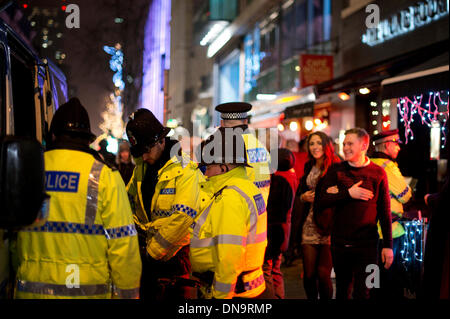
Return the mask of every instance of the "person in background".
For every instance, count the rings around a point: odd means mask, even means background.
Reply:
[[[132,161],[132,158],[130,152],[130,146],[128,142],[124,141],[120,143],[119,148],[116,159],[116,164],[123,180],[126,186],[130,180],[132,176],[135,165]]]
[[[107,149],[108,144],[107,139],[103,139],[99,142],[99,146],[100,148],[98,152],[103,160],[104,161],[110,166],[112,167],[116,167],[116,162],[114,154],[110,153]]]
[[[304,203],[299,230],[300,234],[303,259],[304,281],[304,286],[308,299],[315,300],[319,297],[323,300],[331,299],[333,295],[333,289],[331,280],[332,260],[330,246],[330,238],[329,234],[323,234],[317,227],[313,218],[313,206],[315,195],[315,188],[319,181],[327,172],[332,164],[340,162],[339,158],[336,157],[331,139],[325,133],[318,131],[309,135],[306,142],[309,160],[305,165],[305,173],[300,182],[296,196]]]
[[[267,213],[268,233],[267,235],[268,241],[263,268],[266,285],[265,298],[271,298],[284,299],[285,295],[283,275],[281,269],[282,253],[286,251],[288,246],[291,227],[291,214],[294,197],[298,184],[295,172],[293,168],[295,163],[295,158],[292,152],[287,149],[278,149],[278,169],[271,177],[271,187],[268,200]]]
[[[297,250],[301,250],[300,247],[301,238],[299,236],[299,231],[301,220],[301,212],[303,208],[303,204],[295,195],[294,202],[292,211],[291,222],[291,234],[287,251],[284,253],[285,261],[285,265],[289,267],[297,257],[297,253],[302,254]],[[308,160],[308,152],[306,147],[306,143],[307,137],[303,137],[298,144],[296,141],[292,140],[287,141],[287,148],[291,150],[294,154],[295,160],[294,170],[298,181],[303,177],[304,173],[304,168],[305,164]]]
[[[292,152],[294,154],[295,158],[295,164],[294,169],[297,176],[297,178],[299,181],[302,177],[304,173],[304,166],[309,159],[308,154],[306,142],[307,137],[304,137],[298,142],[292,139],[288,140],[286,143],[286,148]]]
[[[450,299],[450,229],[448,225],[450,224],[449,201],[450,196],[449,185],[450,148],[447,144],[447,178],[440,192],[432,194],[426,194],[424,198],[426,205],[431,209],[431,214],[429,226],[426,239],[424,262],[423,289],[423,294],[424,298],[432,300],[443,299]],[[449,128],[449,123],[447,120],[447,132]]]
[[[398,129],[385,131],[373,136],[372,140],[375,146],[375,152],[372,154],[371,161],[383,168],[387,175],[390,195],[390,203],[392,219],[392,230],[394,261],[392,265],[388,270],[381,269],[381,285],[379,293],[380,298],[399,299],[404,297],[405,277],[404,267],[401,261],[401,251],[404,249],[403,244],[405,240],[405,231],[403,227],[399,222],[404,213],[403,204],[407,203],[412,197],[412,190],[406,182],[397,165],[396,159],[400,150],[400,138],[398,133]],[[382,238],[381,229],[378,227],[381,240]]]
[[[313,210],[315,223],[321,229],[331,229],[331,245],[333,264],[336,275],[336,299],[349,299],[353,281],[353,299],[370,299],[370,287],[365,284],[368,275],[366,271],[368,266],[375,267],[378,263],[378,245],[379,237],[376,224],[379,220],[383,236],[383,248],[381,252],[381,258],[385,268],[389,268],[393,262],[391,216],[388,180],[385,171],[380,167],[370,161],[366,155],[370,139],[368,134],[364,129],[356,128],[345,131],[343,146],[345,161],[331,166],[325,176],[321,179],[316,187]],[[322,214],[330,214],[329,208],[333,208],[333,218],[322,218]],[[328,220],[328,224],[322,222]]]

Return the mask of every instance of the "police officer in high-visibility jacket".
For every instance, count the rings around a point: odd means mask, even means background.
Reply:
[[[265,289],[265,283],[262,268],[267,241],[267,220],[266,207],[261,192],[249,179],[244,168],[249,167],[245,153],[245,143],[240,134],[235,134],[232,140],[227,138],[226,134],[233,135],[233,128],[219,128],[202,146],[200,166],[206,166],[205,175],[209,178],[207,184],[208,194],[212,194],[206,207],[196,219],[192,229],[190,252],[193,274],[202,280],[205,285],[200,291],[200,298],[257,298]]]
[[[402,283],[402,276],[404,282],[404,275],[403,266],[401,262],[401,250],[403,250],[403,245],[405,237],[405,231],[403,227],[399,222],[404,213],[403,204],[407,203],[412,197],[412,191],[410,187],[406,182],[397,165],[396,159],[400,150],[400,138],[398,133],[398,129],[385,131],[373,136],[372,140],[375,146],[375,151],[370,160],[384,169],[387,175],[391,200],[392,230],[394,261],[389,270],[382,270],[382,274],[381,279],[382,283],[380,292],[383,297],[396,298],[402,298],[404,283]],[[381,237],[381,231],[379,226],[379,232]]]
[[[253,167],[247,167],[246,170],[250,180],[259,188],[263,196],[266,206],[270,188],[270,163],[271,159],[270,154],[263,143],[260,142],[248,127],[248,113],[251,109],[252,105],[248,103],[238,102],[230,102],[216,106],[215,110],[221,113],[221,127],[231,127],[242,131],[242,136],[244,139],[247,152],[247,161]]]
[[[189,251],[189,229],[199,209],[201,200],[200,193],[200,182],[205,179],[194,162],[185,154],[181,150],[181,145],[176,141],[166,137],[170,129],[163,126],[148,109],[140,109],[131,115],[126,130],[131,146],[131,151],[136,163],[133,175],[127,187],[128,193],[132,200],[132,207],[134,214],[134,219],[138,229],[143,265],[143,275],[141,283],[142,298],[155,299],[192,298],[192,289],[175,283],[181,282],[180,278],[188,279],[190,274]],[[172,282],[176,285],[158,285],[162,280]]]
[[[118,171],[113,170],[103,163],[97,153],[88,146],[96,137],[91,133],[88,113],[77,98],[72,98],[58,109],[53,118],[50,129],[53,139],[44,155],[46,175],[46,190],[50,196],[48,221],[42,226],[25,228],[18,233],[17,246],[18,269],[15,298],[103,298],[138,298],[141,269],[137,235],[133,221],[132,214],[124,184]]]

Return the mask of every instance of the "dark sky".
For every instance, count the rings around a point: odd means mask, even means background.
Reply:
[[[81,18],[80,29],[67,29],[65,41],[64,45],[67,53],[67,58],[66,62],[69,67],[68,82],[76,88],[76,93],[82,103],[87,109],[90,115],[91,125],[94,134],[98,135],[102,133],[98,125],[102,122],[101,114],[105,107],[107,99],[113,88],[112,79],[114,72],[109,69],[109,55],[103,51],[103,45],[113,46],[119,39],[118,35],[111,28],[115,27],[114,19],[116,15],[116,11],[114,7],[106,6],[100,6],[98,1],[75,0],[70,2],[79,5]],[[124,0],[120,2],[130,2]]]
[[[141,28],[145,22],[146,12],[142,13],[142,8],[151,3],[151,0],[72,0],[68,1],[58,0],[30,0],[31,5],[47,5],[60,7],[64,4],[77,4],[80,9],[80,29],[69,29],[64,27],[64,40],[63,49],[66,54],[65,64],[67,68],[65,72],[69,85],[75,89],[75,94],[87,109],[90,117],[92,130],[97,135],[103,134],[99,126],[102,121],[101,113],[105,110],[106,103],[113,90],[112,78],[114,73],[109,67],[110,56],[102,50],[104,45],[113,46],[118,42],[130,46],[137,46],[137,42],[144,40],[138,37],[135,28]],[[142,61],[142,51],[134,50],[131,56],[125,56],[126,62]],[[129,23],[116,24],[114,20],[118,17],[125,18]],[[73,96],[69,92],[69,97]]]

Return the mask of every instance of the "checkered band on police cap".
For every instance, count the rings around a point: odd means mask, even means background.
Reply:
[[[247,119],[248,117],[248,112],[251,110],[252,106],[251,104],[243,102],[231,102],[227,103],[223,103],[217,106],[216,106],[215,110],[221,113],[221,118],[224,120],[240,120]]]
[[[248,113],[246,112],[242,112],[240,113],[221,113],[221,118],[225,120],[236,120],[245,119],[248,117]]]

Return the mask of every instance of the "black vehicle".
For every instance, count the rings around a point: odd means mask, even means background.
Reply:
[[[49,60],[38,58],[34,51],[13,29],[0,19],[0,298],[11,298],[13,289],[12,284],[14,278],[11,269],[9,251],[10,239],[16,230],[33,224],[38,225],[44,222],[46,217],[48,197],[45,192],[45,182],[43,153],[48,137],[48,130],[53,114],[59,105],[67,102],[67,87],[65,75]]]

